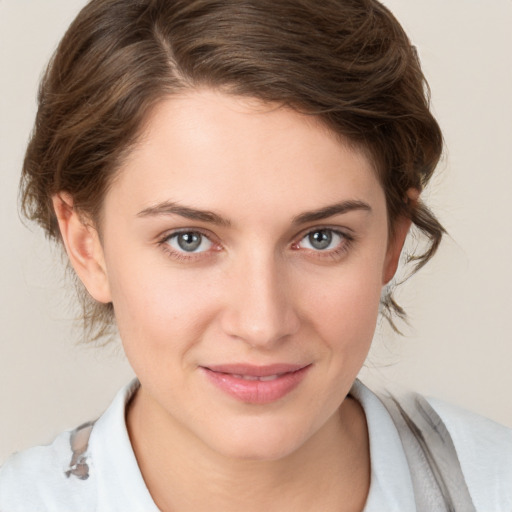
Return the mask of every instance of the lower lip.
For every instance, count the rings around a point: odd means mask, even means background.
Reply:
[[[216,372],[204,367],[202,369],[209,380],[218,388],[229,395],[245,403],[261,405],[271,403],[280,400],[291,392],[301,383],[310,367],[310,365],[296,371],[284,373],[275,379],[269,381],[251,380],[247,380],[240,378],[228,373]]]

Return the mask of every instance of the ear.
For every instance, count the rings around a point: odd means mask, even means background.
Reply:
[[[68,193],[59,193],[52,197],[53,204],[65,248],[71,263],[76,273],[92,297],[96,300],[103,303],[111,302],[111,296],[103,250],[98,233],[92,223],[88,223],[73,206],[73,198]]]
[[[395,220],[395,224],[393,230],[393,236],[389,241],[383,271],[383,284],[387,284],[394,276],[398,267],[402,250],[412,222],[408,217],[402,216]],[[420,193],[417,189],[409,189],[407,192],[407,198],[409,202],[416,203],[418,202]]]

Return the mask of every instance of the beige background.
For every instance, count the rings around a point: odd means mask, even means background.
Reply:
[[[448,400],[512,426],[512,337],[509,330],[512,311],[512,218],[510,197],[512,188],[512,69],[510,55],[512,48],[512,0],[389,0],[385,2],[403,23],[419,51],[432,88],[434,110],[444,130],[448,150],[437,177],[425,196],[451,234],[435,261],[403,287],[399,297],[408,310],[412,325],[405,338],[396,337],[385,328],[379,330],[373,354],[363,374],[365,379],[379,385],[395,382]],[[72,330],[73,303],[57,250],[51,250],[39,230],[22,226],[17,214],[17,184],[24,148],[34,118],[36,89],[41,70],[69,22],[83,4],[83,0],[0,0],[0,138],[2,267],[0,293],[0,462],[12,451],[49,441],[60,431],[97,416],[108,405],[116,390],[133,375],[118,351],[76,346],[77,332]]]

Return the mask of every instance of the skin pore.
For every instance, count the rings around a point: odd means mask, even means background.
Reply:
[[[364,414],[356,400],[346,396],[366,357],[374,333],[382,286],[392,278],[410,222],[398,220],[393,240],[389,240],[385,195],[368,158],[352,147],[343,143],[312,117],[284,108],[204,89],[162,101],[149,117],[144,133],[108,191],[102,213],[101,237],[72,210],[72,198],[64,194],[55,196],[54,203],[66,248],[76,271],[93,297],[102,302],[112,302],[125,352],[142,385],[126,412],[129,435],[143,476],[157,506],[164,511],[243,511],[362,510],[370,483],[369,449]]]

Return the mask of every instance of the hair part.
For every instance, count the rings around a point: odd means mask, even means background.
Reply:
[[[416,52],[400,25],[388,9],[375,0],[149,0],[93,0],[84,7],[66,33],[49,64],[40,86],[38,115],[24,161],[20,190],[22,210],[26,217],[39,223],[51,239],[61,239],[51,198],[57,192],[67,192],[73,197],[74,207],[99,225],[103,200],[115,176],[138,139],[150,111],[161,99],[201,86],[277,104],[315,116],[341,138],[363,149],[371,157],[385,192],[391,235],[396,218],[406,215],[430,242],[426,252],[414,257],[417,270],[433,256],[445,230],[423,203],[407,201],[408,189],[422,190],[431,178],[442,151],[442,134],[429,109],[429,92]],[[112,305],[94,302],[76,278],[83,310],[84,334],[93,341],[111,333],[114,322]],[[405,313],[389,294],[383,298],[384,314],[392,323],[392,312],[405,319]]]

